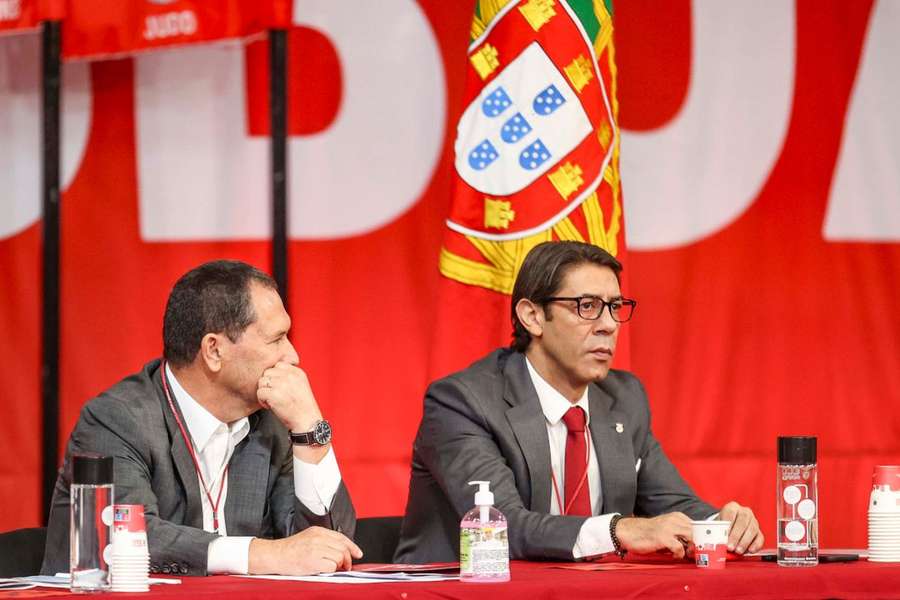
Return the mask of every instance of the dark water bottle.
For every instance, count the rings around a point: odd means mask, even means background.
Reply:
[[[109,544],[112,519],[112,506],[114,502],[113,477],[113,458],[99,455],[75,455],[72,460],[73,478],[70,493],[70,563],[71,591],[78,593],[105,591],[109,589],[109,568],[104,553]]]

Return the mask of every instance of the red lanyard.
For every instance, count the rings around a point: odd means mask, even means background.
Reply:
[[[584,433],[586,446],[585,469],[581,476],[573,494],[564,508],[562,504],[562,500],[555,474],[551,467],[551,475],[552,483],[558,506],[561,515],[567,515],[575,499],[579,494],[583,487],[587,479],[589,464],[591,440],[586,427]]]
[[[217,534],[219,530],[219,521],[218,516],[220,503],[227,478],[228,466],[226,465],[222,478],[218,494],[214,503],[210,491],[212,487],[207,487],[194,449],[192,440],[189,436],[179,416],[169,391],[165,370],[166,364],[164,361],[161,366],[161,377],[164,391],[167,400],[190,454],[195,470],[198,475],[205,494],[213,511],[213,528]]]

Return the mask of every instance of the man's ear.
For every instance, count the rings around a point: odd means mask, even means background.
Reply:
[[[543,308],[526,298],[521,298],[516,305],[516,313],[520,322],[531,335],[533,337],[541,337],[545,318]]]
[[[222,363],[223,353],[225,350],[221,334],[207,333],[201,340],[199,353],[202,360],[210,371],[216,373],[220,371],[222,367]]]

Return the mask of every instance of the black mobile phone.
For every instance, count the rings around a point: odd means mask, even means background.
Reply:
[[[854,553],[828,553],[819,555],[819,563],[851,562],[859,560],[859,555]]]
[[[859,560],[859,555],[854,553],[822,553],[824,554],[819,554],[818,559],[820,563],[827,563],[850,562]],[[760,557],[762,561],[769,562],[777,562],[777,554],[762,554]]]

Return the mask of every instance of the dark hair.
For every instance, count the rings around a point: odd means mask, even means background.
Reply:
[[[548,298],[553,296],[559,291],[564,277],[572,267],[587,263],[610,268],[618,280],[623,266],[608,252],[592,244],[573,241],[555,241],[538,244],[527,254],[517,276],[512,294],[511,317],[513,329],[513,340],[511,346],[515,351],[524,352],[531,342],[531,335],[519,320],[516,311],[516,306],[520,299],[528,299],[539,305],[545,305]]]
[[[217,260],[200,265],[183,275],[175,284],[169,296],[165,311],[163,326],[164,358],[175,367],[185,366],[193,362],[199,350],[203,336],[210,332],[215,333],[224,332],[232,342],[236,342],[244,330],[257,319],[251,300],[250,284],[254,282],[265,287],[277,290],[277,284],[269,275],[246,263],[230,260]]]

